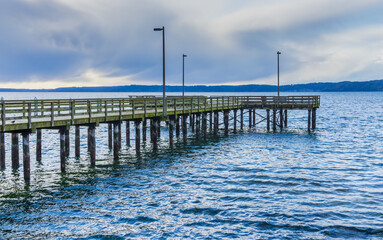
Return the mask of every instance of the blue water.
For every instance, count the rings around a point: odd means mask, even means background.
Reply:
[[[136,156],[133,147],[126,146],[124,136],[120,160],[115,162],[107,146],[107,128],[104,124],[97,128],[97,166],[91,169],[86,149],[86,128],[82,128],[81,159],[75,159],[72,151],[67,166],[67,173],[60,174],[58,131],[43,130],[43,160],[40,165],[31,159],[32,178],[30,186],[24,184],[22,170],[11,171],[9,137],[7,135],[7,169],[0,173],[0,239],[232,239],[383,239],[383,93],[321,93],[321,106],[318,111],[317,130],[309,135],[306,130],[307,111],[289,111],[289,128],[275,134],[267,133],[263,124],[254,129],[246,129],[236,134],[231,133],[226,138],[221,131],[220,137],[197,141],[189,132],[188,145],[184,146],[181,138],[177,140],[173,151],[168,148],[166,125],[162,126],[160,149],[157,153],[152,152],[150,142],[145,143],[141,156]],[[75,95],[61,93],[53,97],[75,97]],[[17,95],[8,94],[5,99],[17,98]],[[31,141],[31,154],[34,155],[34,141]],[[72,149],[74,136],[71,130]],[[23,97],[33,98],[32,94]]]

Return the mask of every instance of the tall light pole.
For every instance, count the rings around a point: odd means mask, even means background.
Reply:
[[[167,105],[165,91],[165,28],[164,26],[161,28],[154,28],[154,31],[162,31],[163,41],[163,116],[166,116],[167,114]]]
[[[282,53],[278,51],[277,54],[277,67],[278,71],[277,69],[278,73],[278,78],[277,76],[278,80],[278,98],[280,96],[279,81],[279,55]]]
[[[185,57],[187,57],[187,55],[185,54],[183,54],[183,64],[182,79],[182,95],[184,98],[184,69]]]

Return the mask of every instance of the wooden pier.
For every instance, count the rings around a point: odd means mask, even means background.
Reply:
[[[19,169],[19,135],[22,135],[24,177],[25,181],[30,181],[30,151],[29,143],[31,134],[36,132],[36,161],[41,161],[42,129],[57,129],[60,137],[60,164],[62,173],[66,171],[66,160],[70,152],[70,140],[69,135],[71,126],[75,127],[75,156],[80,157],[80,126],[88,126],[88,150],[90,154],[90,162],[91,166],[96,166],[96,127],[100,124],[108,124],[108,140],[109,148],[113,150],[114,158],[118,158],[121,147],[122,129],[122,122],[126,123],[125,134],[126,139],[130,144],[130,123],[134,122],[135,136],[135,150],[138,155],[141,149],[141,140],[146,141],[148,125],[146,120],[149,120],[150,139],[154,150],[158,150],[158,139],[161,133],[160,128],[161,121],[166,121],[169,127],[169,144],[172,149],[174,145],[174,130],[177,138],[183,134],[183,142],[187,144],[188,124],[197,139],[202,138],[206,139],[208,132],[217,136],[219,129],[219,115],[223,113],[224,134],[229,135],[229,121],[233,120],[233,132],[244,129],[244,115],[248,113],[248,127],[253,127],[265,121],[267,130],[276,132],[278,128],[282,129],[288,125],[288,110],[307,110],[307,129],[309,133],[316,128],[316,111],[320,104],[320,96],[227,96],[213,97],[200,96],[190,97],[166,97],[166,112],[163,112],[163,98],[149,97],[142,97],[95,99],[59,99],[37,100],[13,100],[1,101],[0,144],[0,170],[5,169],[5,133],[10,133],[12,137],[11,165],[13,169]],[[232,116],[230,120],[230,111]]]

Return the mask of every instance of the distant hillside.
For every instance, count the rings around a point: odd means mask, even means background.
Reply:
[[[335,83],[314,83],[304,84],[284,85],[280,86],[280,91],[287,92],[341,92],[364,91],[383,91],[383,80],[371,80],[373,81],[357,82],[353,82],[347,81]],[[126,86],[116,86],[94,87],[73,87],[67,88],[45,89],[22,89],[0,88],[0,92],[162,92],[162,85],[128,85]],[[253,84],[249,85],[230,86],[228,85],[214,86],[199,85],[191,86],[185,86],[185,91],[190,92],[273,92],[277,91],[277,86],[271,85],[260,85]],[[182,86],[166,86],[166,92],[182,92]]]

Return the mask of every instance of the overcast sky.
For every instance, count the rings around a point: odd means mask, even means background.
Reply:
[[[152,28],[166,26],[166,73],[167,83],[174,85],[182,83],[182,53],[189,55],[185,62],[186,84],[276,84],[277,60],[276,52],[281,50],[280,62],[281,84],[345,81],[363,81],[383,78],[383,0],[187,0],[0,0],[0,87],[25,88],[49,88],[75,86],[106,86],[136,84],[162,84],[162,36],[160,32],[154,32]]]

